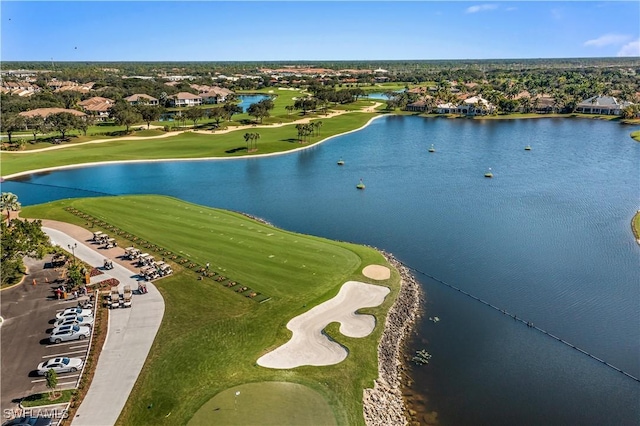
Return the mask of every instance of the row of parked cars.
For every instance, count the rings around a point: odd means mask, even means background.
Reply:
[[[50,343],[60,343],[64,341],[82,340],[91,336],[91,328],[94,322],[93,311],[90,309],[83,309],[79,307],[69,308],[57,314],[53,329],[49,338]]]

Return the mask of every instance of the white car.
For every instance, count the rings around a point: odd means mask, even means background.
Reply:
[[[67,318],[71,317],[84,316],[93,316],[93,310],[79,308],[75,307],[77,308],[68,308],[63,311],[56,314],[56,319],[60,319],[64,317]]]
[[[72,326],[65,326],[59,327],[54,329],[48,340],[52,343],[59,343],[63,341],[81,340],[87,338],[91,335],[91,329],[86,326],[70,325]]]
[[[92,326],[94,322],[94,318],[91,316],[76,316],[72,317],[63,317],[59,319],[54,323],[54,327],[57,328],[63,326],[69,325]]]
[[[58,374],[60,373],[80,371],[83,365],[83,360],[78,358],[73,358],[61,357],[59,358],[54,358],[44,362],[40,363],[37,368],[37,374],[44,376],[51,368]]]

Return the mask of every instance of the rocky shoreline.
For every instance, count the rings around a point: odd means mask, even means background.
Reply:
[[[366,425],[373,426],[407,425],[406,409],[402,395],[401,386],[401,374],[403,367],[403,361],[402,346],[420,313],[422,296],[421,288],[410,271],[390,254],[382,252],[386,259],[399,271],[401,278],[401,289],[395,302],[388,313],[383,333],[378,349],[378,378],[374,383],[374,388],[363,390],[363,412]]]

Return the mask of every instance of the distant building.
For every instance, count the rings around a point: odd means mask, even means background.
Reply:
[[[196,106],[202,104],[202,97],[188,92],[179,92],[179,93],[170,97],[173,106],[178,107]]]
[[[612,96],[599,96],[594,96],[580,102],[576,107],[576,112],[588,114],[619,115],[621,115],[623,109],[634,104],[626,101],[620,101]]]
[[[28,118],[38,116],[40,116],[46,119],[50,115],[61,113],[69,113],[74,115],[78,117],[84,117],[87,115],[83,112],[71,109],[57,108],[39,108],[37,109],[21,112],[18,115]]]
[[[155,105],[159,105],[159,100],[149,95],[145,94],[134,94],[123,99],[133,105],[142,104]]]
[[[83,101],[77,103],[82,107],[85,112],[86,113],[95,117],[99,120],[103,121],[109,118],[109,114],[110,110],[114,105],[114,100],[108,98],[100,97],[93,97]]]

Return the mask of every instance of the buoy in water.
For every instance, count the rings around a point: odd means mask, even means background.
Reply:
[[[435,152],[435,148],[433,144],[431,144],[431,146],[428,151],[431,152]]]
[[[528,151],[532,150],[531,149],[531,146],[527,145],[524,149]]]
[[[344,160],[341,159],[336,163],[341,166],[345,164]]]
[[[365,186],[361,178],[360,181],[356,186],[356,188],[361,190],[365,189]]]
[[[488,169],[490,170],[483,175],[487,178],[492,178],[493,176],[493,172],[492,174],[491,168]]]

